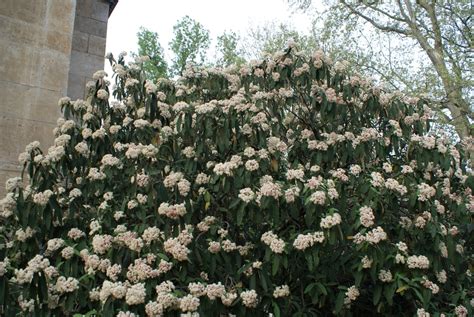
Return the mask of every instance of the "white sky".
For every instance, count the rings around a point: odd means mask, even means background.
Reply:
[[[158,33],[161,45],[165,50],[166,59],[170,60],[170,55],[166,49],[173,36],[173,27],[179,19],[187,15],[199,22],[210,31],[211,39],[214,39],[225,30],[232,30],[240,34],[246,34],[250,25],[256,26],[272,21],[291,23],[298,31],[305,32],[310,28],[310,18],[302,14],[294,14],[285,0],[161,0],[120,0],[113,12],[108,22],[108,27],[106,51],[111,52],[116,56],[123,51],[129,52],[137,50],[137,33],[140,25]],[[210,46],[213,49],[215,41]]]

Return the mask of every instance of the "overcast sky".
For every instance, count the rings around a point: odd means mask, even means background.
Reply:
[[[303,32],[308,30],[310,26],[310,19],[302,14],[293,14],[285,0],[166,0],[162,1],[156,0],[120,0],[110,18],[108,24],[107,44],[106,51],[111,52],[116,56],[122,51],[128,52],[137,50],[137,34],[140,25],[158,33],[162,47],[166,49],[173,36],[173,26],[178,20],[187,15],[204,25],[210,32],[211,38],[214,39],[225,30],[232,30],[244,35],[251,25],[256,26],[272,21],[289,22],[298,30]],[[170,58],[169,53],[165,51],[166,59]],[[213,47],[215,42],[210,45]]]

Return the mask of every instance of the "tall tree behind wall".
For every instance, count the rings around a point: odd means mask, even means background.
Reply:
[[[423,91],[433,101],[432,105],[441,120],[453,125],[460,138],[468,140],[473,136],[472,122],[473,118],[473,92],[471,87],[473,83],[472,60],[473,56],[472,13],[472,5],[468,0],[429,2],[424,0],[383,2],[379,1],[368,1],[354,2],[343,1],[326,1],[327,10],[315,14],[316,20],[314,33],[319,36],[319,41],[326,44],[331,37],[330,48],[332,52],[349,58],[352,62],[363,66],[365,70],[379,76],[395,88],[410,92],[419,93]],[[288,0],[291,4],[311,14],[315,12],[311,6],[313,1],[305,0]]]
[[[138,55],[143,56],[147,56],[151,59],[143,63],[144,70],[148,78],[152,79],[153,78],[155,79],[169,76],[168,75],[168,66],[164,58],[163,48],[161,46],[159,42],[159,38],[158,33],[142,27],[141,26],[139,32],[137,33],[138,41]]]
[[[200,64],[204,61],[207,51],[210,45],[209,31],[201,24],[188,16],[185,16],[173,26],[174,37],[169,44],[170,48],[174,55],[172,60],[171,71],[173,75],[178,75],[182,73],[187,63]]]

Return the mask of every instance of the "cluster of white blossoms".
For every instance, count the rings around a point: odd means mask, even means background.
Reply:
[[[187,196],[191,188],[191,183],[187,180],[186,180],[181,172],[171,172],[164,180],[163,182],[164,186],[173,190],[176,185],[179,193],[183,196]]]
[[[14,272],[15,276],[12,280],[19,284],[28,284],[32,282],[33,276],[35,273],[46,270],[50,265],[50,260],[38,254],[33,257],[28,263],[25,269],[15,269]]]
[[[424,276],[422,282],[421,280],[421,284],[426,288],[428,289],[433,293],[431,294],[436,294],[438,293],[440,289],[438,285],[435,283],[429,280],[428,280],[426,276]]]
[[[229,161],[222,163],[218,163],[214,166],[213,171],[216,175],[223,176],[221,175],[229,176],[233,176],[233,174],[234,170],[243,164],[242,159],[241,157],[237,155],[233,155]]]
[[[102,165],[102,167],[112,166],[118,168],[118,169],[122,169],[123,165],[121,160],[118,158],[110,154],[107,154],[103,156],[101,161]]]
[[[56,280],[55,290],[60,294],[68,293],[72,293],[73,292],[79,288],[79,281],[76,279],[72,277],[67,277],[61,276]]]
[[[359,209],[360,219],[360,223],[365,227],[369,227],[373,225],[374,225],[375,216],[374,215],[372,208],[365,206],[364,206]]]
[[[240,199],[246,203],[248,203],[254,200],[255,200],[256,196],[253,190],[252,189],[247,187],[240,190],[238,196]]]
[[[39,192],[33,195],[33,199],[34,203],[39,204],[37,205],[43,206],[47,205],[50,198],[53,194],[54,193],[50,190],[48,189],[43,192]]]
[[[257,306],[258,302],[258,295],[255,290],[248,290],[240,293],[240,297],[244,306],[250,308],[254,308]]]
[[[335,213],[331,215],[328,215],[320,220],[320,227],[325,229],[329,229],[337,225],[341,224],[342,219],[339,213]]]
[[[125,300],[128,305],[132,306],[133,305],[137,305],[145,303],[146,293],[145,283],[139,283],[137,284],[132,285],[126,290]]]
[[[294,247],[299,250],[304,250],[312,246],[317,243],[321,243],[325,241],[324,233],[320,231],[317,231],[317,232],[305,234],[299,234],[294,241],[293,244]]]
[[[406,186],[399,184],[399,182],[395,179],[391,178],[387,178],[384,184],[387,189],[392,190],[398,192],[401,196],[405,195],[408,191],[406,187]]]
[[[180,261],[188,261],[188,254],[192,251],[186,247],[191,243],[193,238],[192,233],[189,232],[188,229],[184,229],[176,238],[170,238],[164,241],[163,245],[164,251],[172,255],[175,260]]]
[[[393,278],[392,274],[390,270],[383,270],[383,269],[379,271],[378,276],[379,280],[385,283],[388,283],[392,281],[393,279]]]
[[[345,294],[344,303],[345,305],[349,305],[359,297],[360,293],[357,287],[353,285],[354,286],[349,287],[346,292]]]
[[[260,195],[269,197],[273,197],[274,199],[278,199],[282,194],[282,189],[281,185],[270,180],[269,181],[265,181],[261,186],[259,192]]]
[[[264,233],[261,237],[261,241],[265,244],[270,247],[271,250],[275,253],[279,254],[284,252],[285,246],[286,245],[284,240],[279,238],[278,237],[277,235],[270,231]]]
[[[50,255],[61,248],[65,245],[65,241],[63,239],[59,238],[54,238],[47,241],[47,248],[45,253],[48,255]]]
[[[318,205],[325,205],[326,201],[326,193],[323,191],[317,191],[313,193],[312,193],[310,197],[310,200],[313,204]]]
[[[406,263],[408,267],[408,268],[412,269],[416,268],[421,269],[428,269],[430,265],[429,259],[425,256],[421,255],[415,256],[417,255],[412,255],[407,258]]]
[[[290,295],[290,290],[288,285],[280,285],[282,286],[277,286],[273,292],[273,297],[275,298],[279,298],[286,297]]]
[[[110,235],[94,235],[94,236],[92,240],[92,245],[94,252],[98,253],[99,254],[104,254],[112,247],[113,237]]]
[[[173,219],[177,219],[185,215],[187,211],[184,203],[179,204],[171,205],[168,203],[161,203],[158,209],[158,214],[163,215],[164,215],[169,218]]]
[[[354,243],[359,244],[364,243],[362,242],[367,242],[370,244],[377,244],[381,241],[387,240],[388,237],[386,233],[383,229],[383,228],[379,226],[364,234],[358,233],[353,237],[354,241]]]
[[[436,194],[436,189],[433,187],[425,183],[420,183],[422,184],[418,185],[418,200],[423,201],[425,201],[432,197]]]

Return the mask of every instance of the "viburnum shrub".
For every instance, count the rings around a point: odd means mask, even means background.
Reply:
[[[22,178],[9,179],[1,213],[0,304],[4,316],[69,316],[77,313],[104,316],[179,316],[182,312],[194,316],[322,316],[326,315],[355,316],[466,316],[473,313],[473,252],[472,217],[474,209],[473,179],[464,154],[472,144],[455,143],[430,131],[432,113],[424,100],[387,92],[356,76],[347,75],[344,63],[333,63],[319,51],[307,58],[291,47],[277,55],[237,69],[204,69],[189,66],[179,80],[146,81],[140,59],[127,65],[122,54],[117,61],[109,54],[115,81],[112,103],[105,72],[96,72],[87,101],[60,99],[63,117],[58,120],[53,146],[44,154],[35,141],[19,156],[29,183],[24,188]]]

